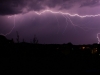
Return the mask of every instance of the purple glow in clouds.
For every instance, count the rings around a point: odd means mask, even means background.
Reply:
[[[97,42],[97,39],[95,39],[97,33],[97,38],[98,36],[97,32],[98,34],[100,31],[100,20],[99,22],[100,16],[100,0],[41,0],[16,0],[18,1],[12,0],[1,0],[0,3],[0,14],[2,18],[1,17],[0,19],[1,23],[0,21],[0,30],[1,35],[4,35],[8,37],[9,38],[14,38],[17,36],[14,34],[16,30],[17,31],[20,33],[20,39],[21,39],[25,38],[28,43],[31,39],[32,39],[34,34],[36,34],[41,43],[62,43],[71,42],[74,44],[85,44]],[[8,30],[2,28],[4,24],[7,26],[11,25],[11,28],[8,28]],[[5,21],[7,21],[7,19],[11,19],[11,21],[10,23],[6,25]],[[8,16],[7,18],[3,18],[3,17]],[[78,40],[75,39],[79,38],[78,39]],[[99,42],[99,39],[98,40]]]

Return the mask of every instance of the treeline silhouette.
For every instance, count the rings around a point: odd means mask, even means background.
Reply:
[[[17,39],[16,37],[17,43],[14,43],[14,40],[9,40],[5,37],[1,35],[0,36],[0,46],[1,64],[2,72],[5,74],[13,73],[14,74],[21,74],[19,73],[26,74],[43,73],[53,73],[74,72],[100,72],[100,46],[99,44],[87,45],[74,45],[70,43],[64,44],[39,44],[37,39],[36,36],[33,39],[33,43],[25,43],[24,39],[23,42],[20,43],[19,39],[19,35],[17,31]]]

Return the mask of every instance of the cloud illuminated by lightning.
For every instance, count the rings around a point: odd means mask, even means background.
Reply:
[[[66,19],[67,20],[69,20],[72,25],[76,26],[78,25],[75,25],[72,21],[68,16],[73,17],[85,18],[90,17],[96,17],[100,16],[100,14],[92,15],[85,15],[73,14],[63,12],[59,11],[58,12],[56,11],[57,12],[50,10],[45,10],[41,12],[35,12],[35,14],[39,15],[46,14],[44,13],[49,12],[53,14],[59,14],[63,15]],[[6,36],[10,34],[15,27],[15,20],[16,14],[14,17],[14,23],[13,28],[10,30],[11,31],[6,34],[0,34]],[[100,33],[97,34],[98,42],[99,43],[100,42],[99,35]],[[12,16],[7,17],[10,18]],[[66,16],[65,17],[65,15],[66,15]],[[57,21],[58,21],[58,20],[57,19]],[[67,21],[66,20],[66,22],[67,22]],[[80,26],[80,28],[81,28],[81,27]]]
[[[55,12],[51,10],[43,10],[45,11],[38,13],[40,12],[35,12],[36,14],[41,15],[46,12],[50,12],[54,14],[61,14],[67,19],[68,18],[70,22],[72,25],[76,26],[78,25],[75,25],[69,17],[67,17],[67,18],[63,15],[68,15],[72,17],[76,17],[75,16],[82,18],[92,17],[96,17],[100,16],[100,14],[92,15],[82,15],[84,16],[77,14],[73,14],[61,12],[62,11]],[[100,42],[100,38],[99,37],[100,33],[97,33],[98,45]],[[81,26],[80,28],[82,28]]]

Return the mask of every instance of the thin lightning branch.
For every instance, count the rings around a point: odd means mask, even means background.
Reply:
[[[70,18],[68,17],[69,20],[71,24],[75,27],[76,26],[84,30],[83,28],[79,26],[74,24]]]
[[[68,20],[66,18],[66,25],[65,29],[63,33],[65,32],[68,26]]]
[[[67,16],[70,22],[74,27],[74,28],[77,27],[81,28],[82,30],[86,31],[84,28],[78,25],[74,24],[70,17]]]
[[[66,20],[66,22],[67,24],[63,33],[64,33],[66,29],[68,26],[68,21],[67,17],[62,14],[62,15]]]
[[[68,21],[67,17],[62,14],[62,15],[66,20],[67,25],[68,25]],[[67,26],[66,25],[66,27],[67,27]]]
[[[70,22],[74,27],[78,27],[85,31],[87,30],[83,29],[88,27],[84,27],[74,24],[70,17],[67,16],[67,17]],[[98,29],[96,28],[90,28],[93,29]],[[88,29],[90,29],[89,27]]]
[[[75,26],[76,26],[68,16],[67,17],[69,21],[74,27],[75,30]]]
[[[16,24],[15,25],[16,18],[15,20],[16,16],[15,14],[14,17],[14,26],[13,27],[8,33],[4,34],[1,33],[0,35],[6,36],[10,34],[13,30],[14,29]],[[9,19],[11,16],[8,16]]]
[[[71,18],[67,16],[69,15],[66,15],[62,14],[62,15],[66,20],[67,25],[66,26],[64,31],[64,33],[68,25],[68,19],[69,21],[74,27],[75,29],[76,26],[80,28],[85,31],[87,30],[84,29],[85,27],[84,28],[73,23],[74,22],[70,19]]]

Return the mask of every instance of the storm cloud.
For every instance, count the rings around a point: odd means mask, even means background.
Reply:
[[[92,7],[90,6],[94,7],[100,5],[100,1],[98,0],[0,0],[0,15],[11,15],[23,13],[26,13],[30,11],[38,11],[43,10],[49,8],[50,9],[51,8],[55,8],[56,10],[56,7],[59,7],[58,10],[62,10],[63,9],[67,10],[72,8],[76,5],[79,5],[79,7],[86,7],[84,6]]]

